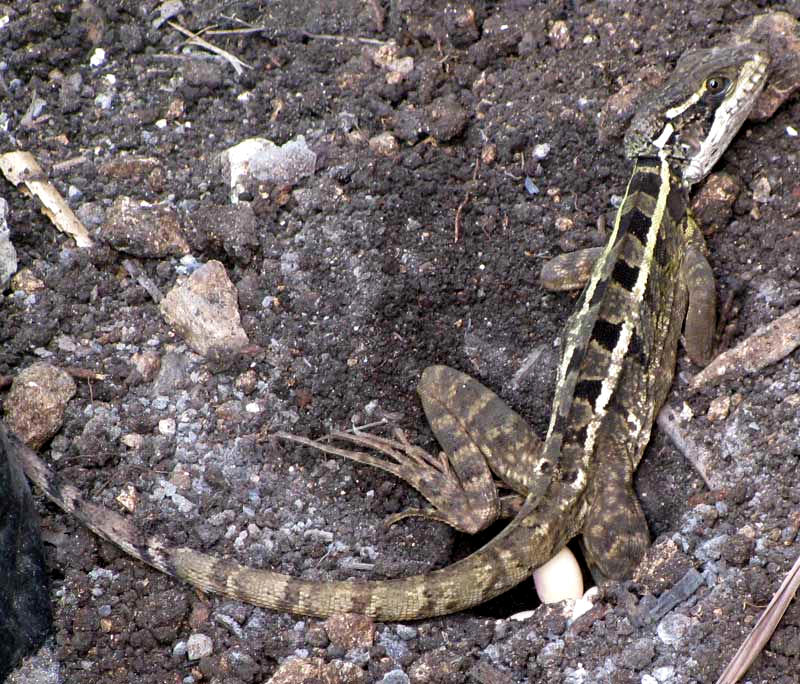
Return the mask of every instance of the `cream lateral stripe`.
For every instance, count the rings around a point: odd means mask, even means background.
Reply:
[[[622,327],[617,344],[612,353],[607,375],[601,386],[601,390],[594,407],[594,417],[587,427],[587,434],[584,450],[588,453],[593,450],[598,431],[621,372],[622,363],[629,347],[635,321],[634,317],[627,317]],[[660,176],[661,182],[655,207],[651,220],[642,262],[645,265],[653,262],[655,247],[663,218],[670,189],[670,174],[668,162],[662,155],[661,159]],[[640,268],[632,293],[635,302],[642,302],[644,293],[651,268]]]
[[[610,251],[615,248],[620,225],[626,201],[630,193],[630,187],[635,175],[632,175],[628,182],[625,194],[621,202],[615,218],[612,232],[607,241],[604,249],[597,259],[596,264],[607,264]],[[586,286],[580,312],[573,315],[575,321],[580,321],[586,314],[598,283],[606,277],[601,268],[596,268],[592,270],[590,279]],[[565,347],[558,373],[557,382],[557,387],[562,385],[571,360],[576,348],[576,342],[569,330],[565,336]],[[557,412],[553,410],[545,439],[549,439],[553,431],[557,417]]]
[[[661,134],[653,141],[653,145],[659,149],[661,149],[665,146],[669,139],[672,135],[674,131],[674,127],[669,123],[667,123],[664,128]]]
[[[705,83],[703,86],[683,103],[667,110],[664,117],[670,120],[680,115],[699,100],[705,92]]]

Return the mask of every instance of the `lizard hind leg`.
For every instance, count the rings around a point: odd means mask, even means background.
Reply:
[[[612,482],[608,481],[602,484],[584,521],[581,543],[586,561],[594,579],[597,584],[610,580],[618,580],[629,579],[642,559],[649,545],[650,539],[647,523],[640,505],[632,487],[629,482]]]
[[[390,525],[408,517],[423,517],[443,522],[462,532],[474,534],[501,518],[513,517],[519,509],[526,494],[533,489],[545,489],[544,476],[535,475],[535,460],[541,451],[541,443],[519,416],[509,408],[490,390],[466,374],[444,366],[431,366],[424,371],[418,390],[428,420],[444,452],[435,456],[409,442],[402,430],[395,430],[393,439],[361,432],[351,433],[335,431],[319,440],[312,440],[282,432],[276,433],[276,437],[309,446],[318,451],[343,457],[390,472],[415,488],[433,507],[425,509],[412,508],[390,516],[385,522]],[[493,473],[514,493],[500,497]],[[335,446],[334,441],[374,451],[358,451]]]
[[[432,508],[424,509],[410,508],[388,517],[385,521],[385,525],[391,525],[407,517],[423,517],[443,522],[461,531],[474,533],[486,527],[498,517],[499,505],[495,486],[489,475],[491,490],[487,495],[486,506],[472,507],[458,479],[453,472],[446,456],[442,453],[435,457],[423,449],[410,443],[402,430],[395,429],[393,439],[362,432],[351,433],[342,431],[334,431],[317,440],[313,440],[283,432],[276,433],[275,437],[308,446],[317,451],[339,456],[384,470],[407,482],[432,504]],[[334,442],[363,447],[374,451],[362,451],[335,446]]]

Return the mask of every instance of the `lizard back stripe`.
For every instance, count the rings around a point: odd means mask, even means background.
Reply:
[[[612,273],[612,277],[615,282],[625,289],[630,292],[638,279],[639,271],[639,267],[630,265],[625,261],[621,259],[616,262]]]
[[[622,325],[618,343],[611,354],[611,360],[600,392],[594,405],[594,416],[587,427],[586,441],[583,446],[585,453],[592,453],[600,426],[606,414],[607,407],[619,380],[623,362],[628,351],[635,327],[638,323],[638,317],[627,317]],[[660,166],[660,185],[652,217],[648,217],[649,230],[643,243],[642,264],[646,265],[652,262],[666,208],[667,199],[672,187],[669,166],[667,160],[662,158]],[[631,293],[636,303],[643,300],[650,272],[650,268],[640,268],[636,282]],[[649,172],[644,182],[650,183]],[[638,175],[635,169],[634,178]]]
[[[602,347],[608,351],[612,351],[618,342],[622,324],[620,323],[612,323],[602,318],[598,318],[595,324],[592,334],[592,339],[598,342]]]
[[[634,207],[630,211],[626,212],[622,219],[622,231],[632,235],[643,245],[645,246],[651,223],[650,217],[643,213],[638,207]]]
[[[566,328],[561,362],[559,366],[556,383],[557,391],[545,440],[544,452],[546,459],[561,451],[564,423],[566,419],[578,374],[585,352],[585,343],[593,326],[606,291],[613,266],[617,262],[622,240],[628,228],[621,225],[627,199],[631,194],[632,187],[637,187],[639,191],[645,192],[655,186],[650,176],[657,175],[654,169],[659,168],[650,163],[641,163],[641,175],[638,164],[628,183],[624,197],[605,247],[599,257]]]

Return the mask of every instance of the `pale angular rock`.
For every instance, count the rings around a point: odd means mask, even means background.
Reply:
[[[213,651],[213,642],[207,635],[200,633],[195,633],[190,635],[186,643],[187,649],[187,655],[189,660],[198,660],[203,657],[210,655]]]
[[[710,402],[709,408],[706,416],[709,421],[713,423],[723,420],[728,417],[731,405],[731,398],[728,394],[714,399]]]
[[[171,289],[161,301],[160,308],[163,316],[176,332],[182,336],[195,352],[204,356],[213,348],[231,351],[237,350],[248,344],[248,339],[241,325],[236,288],[230,280],[223,265],[217,261],[209,261],[190,276]]]
[[[368,144],[370,148],[377,153],[386,156],[390,156],[396,154],[399,150],[399,145],[396,138],[390,132],[384,132],[369,139]]]
[[[144,382],[149,382],[154,379],[160,368],[161,364],[161,360],[157,352],[149,350],[139,353],[135,353],[131,358],[131,362],[134,368],[141,377]]]
[[[556,20],[551,26],[548,36],[552,45],[559,50],[566,48],[569,44],[570,40],[570,32],[568,24],[562,20]]]
[[[304,136],[299,136],[279,147],[271,141],[263,138],[250,138],[222,152],[221,157],[223,167],[229,175],[229,181],[231,189],[231,202],[237,204],[239,195],[247,188],[248,182],[253,180],[281,184],[293,185],[302,178],[313,174],[316,166],[316,155],[307,145]]]
[[[375,633],[375,626],[372,620],[365,616],[349,613],[347,614],[337,614],[332,616],[325,621],[325,629],[331,642],[347,651],[359,647],[368,648],[373,645]]]
[[[66,372],[48,363],[40,362],[32,365],[20,372],[14,380],[4,405],[8,425],[22,441],[35,451],[47,442],[61,427],[67,403],[76,392],[75,382]]]
[[[324,684],[367,684],[367,674],[354,663],[337,660],[326,663],[320,658],[307,658],[291,657],[284,661],[266,684],[304,684],[312,681]]]
[[[11,279],[11,287],[12,291],[20,291],[30,295],[45,290],[44,282],[32,274],[34,273],[28,268],[23,268],[16,273]]]

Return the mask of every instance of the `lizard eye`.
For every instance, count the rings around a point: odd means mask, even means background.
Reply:
[[[727,91],[731,83],[730,79],[720,76],[710,76],[705,83],[706,90],[710,95],[715,96],[722,94]]]

